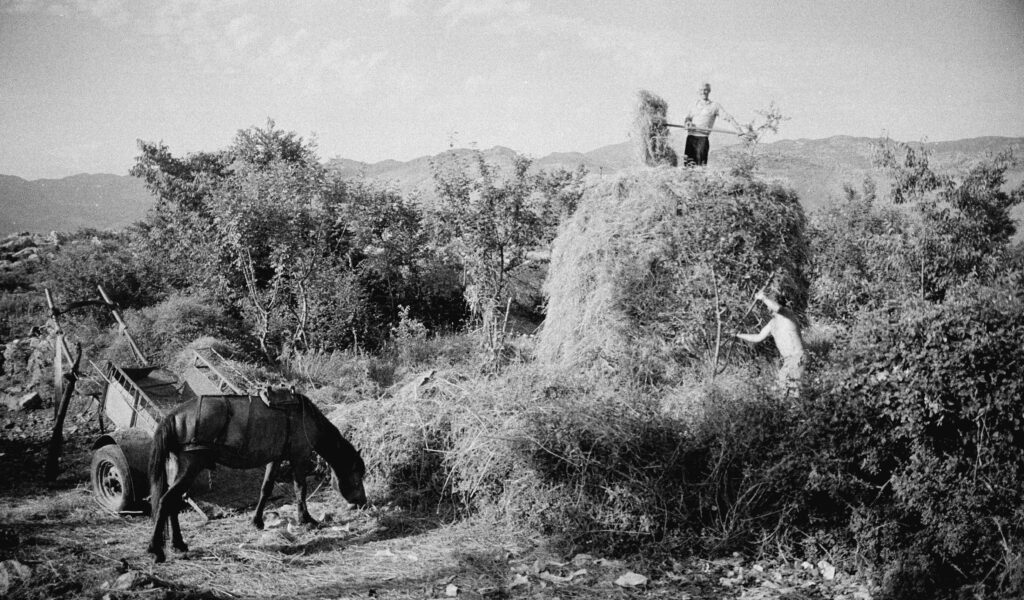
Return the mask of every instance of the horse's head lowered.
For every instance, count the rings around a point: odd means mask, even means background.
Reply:
[[[363,482],[366,470],[365,464],[358,451],[347,442],[343,440],[345,445],[352,449],[352,460],[350,469],[346,472],[335,471],[332,480],[332,485],[336,491],[350,503],[358,507],[364,507],[367,503]]]

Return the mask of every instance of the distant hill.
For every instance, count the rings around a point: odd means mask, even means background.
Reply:
[[[26,180],[16,177],[0,175],[0,236],[23,231],[36,232],[69,231],[84,227],[118,229],[142,218],[155,201],[139,180],[128,176],[82,174],[60,179]],[[859,189],[866,176],[873,176],[883,191],[887,185],[870,165],[872,138],[835,136],[824,139],[784,140],[765,144],[759,148],[760,169],[767,176],[784,180],[796,190],[807,210],[812,210],[842,196],[845,182]],[[328,168],[346,177],[359,177],[387,183],[403,194],[416,193],[427,199],[434,195],[430,163],[434,160],[456,157],[468,157],[472,151],[467,149],[453,149],[434,156],[424,156],[408,161],[389,160],[367,163],[346,159],[332,159],[326,163]],[[534,159],[534,169],[575,169],[582,165],[595,176],[608,175],[634,164],[632,148],[627,142],[584,152],[555,153]],[[980,137],[959,141],[926,143],[935,165],[941,168],[962,168],[990,153],[1017,147],[1024,153],[1024,138]],[[731,136],[720,135],[713,138],[709,167],[721,167],[735,153],[741,151]],[[481,151],[488,162],[504,167],[510,166],[516,154],[514,150],[499,146]],[[1010,183],[1017,184],[1024,180],[1023,164],[1008,173]],[[674,144],[681,155],[682,136],[674,138]],[[1020,221],[1024,217],[1024,208],[1018,207],[1016,215]]]
[[[51,231],[73,231],[82,228],[119,229],[141,219],[155,202],[140,180],[133,177],[104,174],[80,174],[59,179],[42,179],[30,181],[14,176],[0,175],[0,237],[17,232],[45,233]]]

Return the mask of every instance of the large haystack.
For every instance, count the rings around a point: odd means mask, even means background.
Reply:
[[[756,327],[760,308],[744,318],[755,292],[775,273],[768,292],[782,295],[798,313],[806,306],[807,286],[803,271],[806,256],[805,217],[794,192],[778,184],[702,170],[640,168],[600,182],[586,192],[579,207],[555,240],[545,291],[549,300],[538,351],[541,361],[571,369],[594,365],[651,379],[669,377],[680,368],[708,363],[718,342],[724,344],[732,333]]]

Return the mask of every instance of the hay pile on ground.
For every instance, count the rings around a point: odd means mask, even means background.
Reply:
[[[630,135],[635,154],[639,164],[650,166],[677,166],[678,162],[677,154],[669,144],[670,133],[667,124],[667,102],[658,96],[645,90],[639,90],[638,95],[638,102],[634,113],[633,128]]]
[[[338,406],[329,417],[359,449],[368,467],[367,493],[377,502],[481,515],[491,520],[545,534],[569,546],[616,554],[627,553],[672,534],[682,545],[712,544],[742,534],[741,528],[719,522],[718,510],[731,505],[738,491],[763,484],[759,473],[772,474],[759,467],[756,476],[742,469],[753,463],[764,444],[752,443],[762,432],[778,432],[787,413],[762,395],[712,392],[692,401],[698,416],[685,421],[664,414],[662,398],[645,387],[579,373],[556,373],[525,363],[493,377],[468,376],[449,371],[409,379],[382,399]],[[745,518],[760,518],[759,506],[739,507]],[[700,532],[710,525],[716,530],[707,536]]]
[[[639,168],[604,181],[587,190],[576,213],[555,239],[545,292],[548,298],[547,314],[537,350],[540,361],[566,369],[597,366],[651,380],[670,380],[679,374],[679,368],[708,363],[716,348],[724,344],[733,332],[756,328],[760,308],[743,320],[755,292],[774,274],[768,293],[781,296],[800,314],[806,305],[807,282],[803,271],[806,259],[805,216],[793,191],[779,184],[703,170]]]

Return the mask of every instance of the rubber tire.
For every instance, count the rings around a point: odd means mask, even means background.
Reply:
[[[113,443],[99,448],[94,452],[90,469],[92,489],[97,502],[103,507],[115,512],[130,510],[136,503],[130,469],[126,459],[120,448]]]

